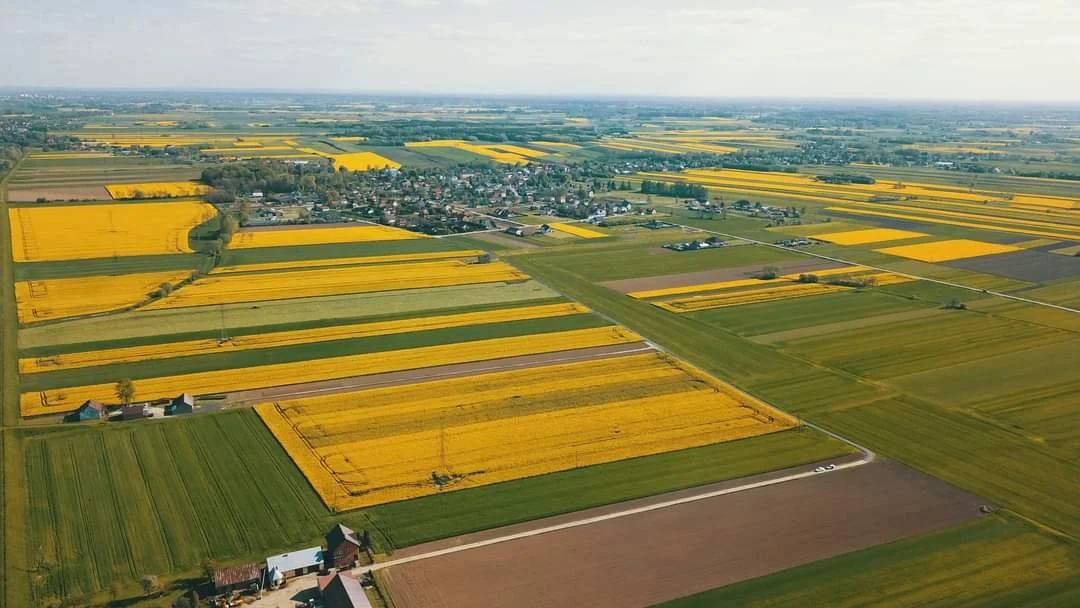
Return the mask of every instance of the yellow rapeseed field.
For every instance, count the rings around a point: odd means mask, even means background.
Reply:
[[[326,259],[260,263],[241,265],[215,267],[209,274],[227,274],[243,272],[262,272],[262,271],[361,265],[392,263],[474,258],[484,254],[484,250],[458,250],[454,251],[435,252],[340,258],[330,258]]]
[[[38,357],[19,358],[20,373],[27,374],[94,366],[268,348],[433,330],[447,328],[489,324],[521,320],[557,317],[589,313],[589,309],[576,303],[562,303],[476,312],[366,323],[238,336],[223,342],[217,339],[207,339],[90,351]]]
[[[596,238],[601,238],[609,236],[608,234],[598,231],[583,227],[579,224],[561,223],[553,223],[549,225],[551,229],[555,230],[583,238],[589,239]]]
[[[388,226],[364,224],[352,225],[312,226],[301,226],[262,230],[243,230],[235,234],[229,245],[229,249],[241,249],[271,247],[377,241],[400,240],[430,238],[426,235]]]
[[[472,264],[457,260],[401,264],[388,264],[258,273],[209,275],[196,281],[149,305],[145,309],[161,309],[336,295],[472,284],[521,281],[529,279],[527,275],[502,262]]]
[[[654,302],[654,305],[676,313],[683,313],[748,304],[765,302],[830,293],[845,290],[845,287],[820,283],[785,283],[780,285],[758,289],[731,291],[707,295],[693,296],[681,299]]]
[[[404,147],[417,149],[428,148],[455,148],[493,159],[498,162],[506,164],[527,164],[530,160],[522,155],[510,152],[501,151],[495,146],[469,143],[463,140],[432,140],[420,142],[407,142]]]
[[[628,293],[627,295],[639,299],[647,299],[667,296],[688,294],[765,285],[798,280],[802,274],[812,274],[821,278],[839,275],[851,275],[860,273],[870,270],[866,267],[857,265],[850,265],[834,268],[817,270],[806,273],[795,273],[783,275],[771,280],[755,278],[739,279],[675,287],[646,290]]]
[[[189,230],[215,217],[216,209],[210,204],[198,202],[173,202],[169,203],[117,204],[9,208],[9,214],[14,261],[20,262],[56,261],[191,252],[188,242]]]
[[[878,252],[928,262],[939,262],[1012,252],[1021,251],[1021,248],[1010,245],[983,242],[965,239],[950,240],[919,244],[890,247],[874,250]]]
[[[142,183],[110,184],[104,187],[114,200],[141,198],[167,198],[200,196],[206,194],[211,190],[209,186],[188,181],[189,182],[164,182]]]
[[[915,238],[928,236],[927,234],[913,231],[895,229],[880,228],[830,233],[814,235],[814,239],[829,241],[841,245],[855,245]]]
[[[321,359],[135,380],[138,398],[148,400],[170,397],[187,392],[198,396],[382,373],[577,349],[640,342],[643,338],[624,328],[610,326],[527,336],[517,336],[392,351],[369,353]],[[103,378],[103,384],[62,388],[20,394],[20,410],[23,416],[43,415],[73,409],[89,399],[115,403],[115,382],[120,378]]]
[[[258,405],[257,412],[331,509],[346,510],[620,460],[710,444],[772,432],[795,426],[797,421],[677,360],[654,353],[425,382]]]
[[[23,281],[15,283],[18,320],[25,324],[68,317],[100,313],[123,309],[141,302],[165,283],[174,284],[189,277],[192,271],[164,271],[121,275]]]
[[[333,162],[336,168],[343,168],[349,171],[366,171],[374,169],[398,169],[402,164],[372,152],[357,152],[355,153],[341,154],[332,156]]]
[[[899,213],[851,207],[831,206],[824,208],[828,211],[834,211],[849,214],[896,219],[926,223],[955,226],[1015,234],[1021,234],[1055,239],[1074,240],[1078,238],[1077,233],[1052,231],[1038,228],[1032,228],[947,219],[923,212],[941,212],[941,210],[931,210],[919,208],[903,208],[904,213]],[[983,217],[988,221],[1002,221],[995,218]],[[1009,219],[1004,221],[1009,224]]]

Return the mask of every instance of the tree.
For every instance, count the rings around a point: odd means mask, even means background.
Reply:
[[[123,405],[127,406],[133,401],[136,391],[133,381],[127,377],[118,381],[115,388],[115,393],[117,397]]]
[[[220,237],[223,243],[224,244],[228,244],[239,229],[239,222],[236,217],[230,214],[228,214],[223,217],[221,225],[221,233]]]
[[[218,562],[211,558],[205,558],[201,564],[203,573],[206,578],[212,578],[213,574],[218,568]]]
[[[160,284],[159,288],[157,291],[157,296],[162,299],[172,293],[173,287],[174,286],[170,283],[167,282]]]
[[[155,575],[145,575],[141,581],[142,587],[145,595],[150,596],[160,592],[161,586],[158,577]]]
[[[779,268],[775,266],[767,266],[762,269],[762,271],[758,274],[757,278],[765,280],[771,280],[777,278],[779,275]]]

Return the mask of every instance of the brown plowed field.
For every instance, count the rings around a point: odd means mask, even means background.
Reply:
[[[40,198],[52,201],[85,200],[101,200],[108,201],[110,197],[106,190],[101,185],[93,185],[89,186],[40,186],[9,190],[9,200],[16,202],[32,202]]]
[[[606,287],[623,293],[685,286],[724,281],[750,278],[761,272],[764,267],[771,266],[778,268],[781,274],[789,274],[807,272],[841,266],[841,264],[821,259],[807,258],[802,259],[728,268],[721,268],[713,270],[610,281],[600,284]],[[683,255],[692,255],[692,253],[683,253]]]
[[[623,608],[643,607],[848,552],[953,525],[977,517],[983,500],[894,462],[880,461],[867,465],[789,482],[399,565],[384,570],[395,604],[400,608],[482,607],[561,608],[572,606]]]

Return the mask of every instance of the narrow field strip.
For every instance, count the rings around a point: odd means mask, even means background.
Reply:
[[[19,358],[20,374],[29,374],[103,365],[270,348],[374,336],[380,336],[447,328],[497,323],[520,320],[547,318],[588,313],[590,309],[575,303],[556,304],[427,317],[248,335],[230,338],[226,341],[207,339],[71,353],[41,357]]]
[[[654,302],[654,305],[669,311],[677,313],[685,313],[724,307],[735,306],[746,304],[766,302],[837,292],[851,289],[842,286],[819,283],[794,283],[760,289],[729,292],[691,297],[682,299]]]
[[[265,271],[340,266],[365,265],[402,262],[409,262],[475,258],[484,254],[484,250],[456,250],[454,251],[402,254],[342,258],[336,258],[260,263],[241,265],[219,266],[210,271],[210,275]]]
[[[331,509],[345,510],[586,466],[768,433],[794,426],[797,421],[671,357],[655,353],[562,364],[262,404],[255,408]]]
[[[189,181],[187,182],[155,182],[141,183],[107,184],[104,188],[114,200],[145,198],[169,198],[201,196],[210,192],[211,188],[205,185]]]
[[[295,227],[280,227],[273,229],[243,230],[235,234],[228,247],[230,249],[242,249],[340,243],[402,240],[430,238],[422,234],[388,226],[363,224],[363,225]]]
[[[602,327],[529,336],[518,336],[394,351],[371,353],[313,360],[136,380],[136,390],[141,401],[173,397],[183,392],[203,395],[319,381],[403,370],[618,344],[625,344],[643,341],[640,336],[622,327]],[[116,401],[114,380],[108,383],[24,393],[19,398],[23,417],[62,412],[73,409],[90,398],[109,403]]]
[[[271,272],[253,274],[213,275],[200,279],[147,306],[143,310],[158,310],[235,303],[254,302],[322,296],[376,292],[432,287],[486,283],[524,281],[530,277],[503,262],[469,264],[459,260],[441,261]]]
[[[548,226],[554,230],[587,239],[608,237],[608,234],[598,231],[589,229],[576,224],[564,223],[553,223]]]
[[[1034,228],[1025,228],[955,220],[925,215],[912,215],[908,213],[895,213],[850,207],[830,206],[824,210],[847,214],[878,217],[924,223],[954,226],[997,232],[1010,233],[1065,240],[1075,240],[1078,235],[1074,233],[1063,233]],[[834,203],[841,201],[828,201]]]
[[[630,292],[628,295],[637,299],[647,299],[675,295],[679,295],[754,286],[764,286],[786,281],[797,281],[803,274],[820,277],[833,277],[837,275],[854,275],[866,272],[870,269],[863,266],[854,265],[809,271],[804,273],[794,273],[780,276],[774,279],[765,279],[753,278],[707,283],[696,285]]]
[[[928,236],[927,234],[913,231],[894,229],[881,228],[877,229],[871,229],[820,234],[814,235],[813,238],[847,246],[888,241],[901,240]]]

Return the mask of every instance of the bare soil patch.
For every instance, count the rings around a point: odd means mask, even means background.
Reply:
[[[40,198],[44,198],[50,201],[87,200],[109,200],[110,196],[103,186],[98,185],[94,186],[60,186],[34,187],[9,190],[9,199],[13,202],[33,202]]]
[[[775,266],[783,274],[799,273],[836,267],[838,263],[814,258],[808,258],[783,262],[778,262],[694,272],[610,281],[600,284],[606,287],[624,293],[656,289],[687,286],[713,282],[750,278],[761,272],[765,266]],[[657,248],[663,252],[671,251]]]
[[[789,482],[390,567],[385,572],[395,604],[401,608],[482,607],[550,608],[570,606],[625,608],[644,607],[795,566],[957,524],[978,517],[981,499],[894,462],[881,462]]]
[[[943,262],[944,266],[968,270],[1031,282],[1038,283],[1080,276],[1080,258],[1056,255],[1034,250],[1025,250],[1016,252],[970,258]]]

